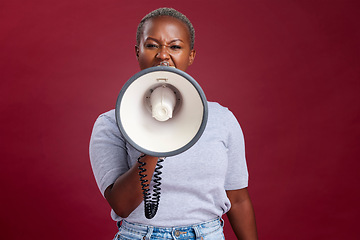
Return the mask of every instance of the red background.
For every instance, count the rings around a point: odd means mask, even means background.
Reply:
[[[158,7],[171,6],[185,13],[192,21],[196,29],[197,58],[188,71],[202,86],[209,100],[219,102],[232,110],[241,124],[245,135],[250,179],[249,189],[255,208],[260,239],[356,239],[359,213],[359,146],[360,40],[359,2],[342,0],[334,1],[267,0],[247,1],[199,1],[120,1],[50,0],[32,1],[8,0],[0,2],[0,60],[1,112],[0,116],[1,166],[1,208],[0,221],[1,239],[111,239],[116,231],[115,223],[110,219],[108,206],[98,190],[92,174],[88,157],[88,145],[93,123],[98,115],[114,107],[117,96],[124,82],[139,70],[134,53],[136,25],[146,13]],[[235,239],[228,222],[224,230],[228,239]]]

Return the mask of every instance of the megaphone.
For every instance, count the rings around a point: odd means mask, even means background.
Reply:
[[[149,184],[146,179],[145,168],[142,168],[146,163],[140,161],[141,157],[137,160],[140,163],[139,172],[144,198],[144,202],[145,216],[149,219],[153,218],[157,211],[160,199],[161,164],[164,158],[182,153],[191,147],[199,140],[205,129],[208,117],[208,110],[207,101],[204,93],[199,84],[188,74],[178,69],[167,66],[156,66],[141,71],[136,74],[127,81],[122,88],[118,96],[115,109],[116,121],[119,128],[126,141],[143,154],[158,157],[158,162],[153,176],[154,188],[152,198],[150,195]]]
[[[123,86],[118,96],[116,104],[115,112],[117,124],[124,138],[136,149],[144,154],[159,157],[167,157],[179,154],[185,151],[195,144],[201,136],[206,126],[208,115],[208,110],[207,101],[204,93],[199,84],[188,74],[176,68],[165,66],[157,66],[142,70],[130,78]]]

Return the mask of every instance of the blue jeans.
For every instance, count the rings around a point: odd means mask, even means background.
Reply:
[[[149,226],[126,222],[128,221],[123,220],[118,232],[115,236],[114,240],[149,240],[166,239],[179,240],[177,239],[188,240],[194,239],[203,240],[224,240],[223,227],[223,221],[221,218],[217,218],[217,219],[199,224],[195,225],[180,227],[159,227]]]

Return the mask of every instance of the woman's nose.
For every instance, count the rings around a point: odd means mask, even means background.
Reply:
[[[169,59],[170,57],[168,50],[168,47],[166,46],[161,46],[159,49],[158,54],[157,52],[157,57],[163,60],[165,59]]]

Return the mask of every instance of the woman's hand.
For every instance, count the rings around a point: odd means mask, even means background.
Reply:
[[[143,193],[141,188],[139,172],[138,168],[140,164],[136,163],[125,173],[117,178],[114,184],[111,185],[105,190],[104,195],[109,204],[116,214],[122,218],[128,217],[140,204],[143,200]],[[142,167],[146,169],[146,178],[150,182],[156,166],[158,159],[159,158],[155,157],[146,155],[141,160],[147,164]]]

